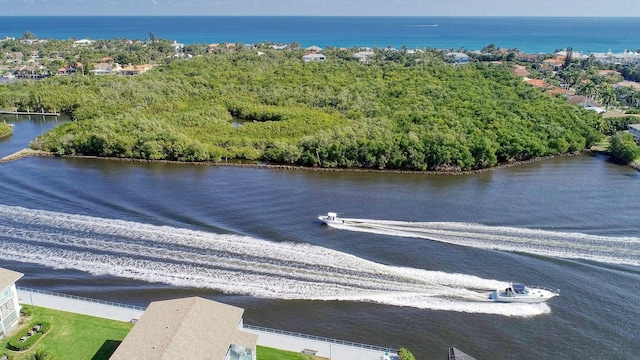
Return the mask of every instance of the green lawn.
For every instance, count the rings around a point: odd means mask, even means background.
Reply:
[[[26,359],[37,350],[42,349],[52,355],[54,359],[85,360],[107,360],[117,346],[124,338],[133,326],[132,323],[111,320],[33,306],[31,316],[23,322],[26,326],[33,321],[45,321],[51,323],[51,329],[30,349],[22,353],[10,351],[6,348],[7,338],[0,340],[0,353],[6,352],[15,356],[15,360],[21,360]],[[31,309],[30,306],[23,307]]]
[[[257,359],[260,360],[312,360],[327,359],[322,357],[317,357],[300,353],[293,352],[280,350],[261,346],[257,346]]]
[[[43,321],[51,324],[51,329],[29,350],[22,352],[9,351],[6,346],[11,336],[0,340],[0,356],[4,353],[14,356],[14,360],[27,360],[32,354],[41,349],[51,354],[54,360],[107,360],[119,344],[126,336],[132,327],[132,323],[118,321],[38,307],[23,305],[25,309],[31,310],[31,315],[23,320],[23,328],[34,322]],[[259,346],[257,346],[257,360],[319,360],[324,358]],[[19,327],[17,333],[28,330]]]

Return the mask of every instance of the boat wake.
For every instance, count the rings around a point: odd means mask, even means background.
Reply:
[[[165,226],[157,226],[141,223],[68,214],[0,205],[0,241],[4,245],[0,258],[7,260],[36,263],[55,268],[71,268],[98,275],[110,275],[187,287],[204,287],[228,293],[243,294],[265,298],[358,301],[428,309],[513,316],[533,316],[551,312],[547,304],[501,304],[490,302],[487,298],[489,291],[504,287],[505,282],[468,275],[384,265],[344,253],[309,244],[277,243],[245,236],[212,233]]]
[[[569,233],[508,227],[498,227],[469,223],[439,222],[410,222],[379,220],[339,218],[345,222],[341,224],[336,223],[328,224],[335,228],[354,231],[405,237],[419,238],[463,246],[504,251],[525,253],[549,257],[586,260],[610,264],[640,266],[640,238],[632,237],[611,237],[591,235],[579,233]]]

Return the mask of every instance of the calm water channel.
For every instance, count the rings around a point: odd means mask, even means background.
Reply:
[[[155,300],[197,295],[245,308],[246,323],[383,346],[407,347],[420,359],[443,359],[449,346],[454,345],[478,359],[629,359],[640,357],[640,301],[640,172],[610,163],[600,156],[583,155],[550,160],[469,176],[435,176],[412,174],[294,171],[269,169],[135,163],[85,159],[31,158],[0,165],[0,265],[26,274],[18,285],[143,306]],[[485,294],[511,280],[561,289],[561,296],[537,305],[497,304],[485,301]],[[0,140],[0,157],[26,147],[29,141],[57,123],[24,120],[16,122],[14,136]],[[375,225],[338,229],[319,224],[315,217],[332,210],[347,218],[396,221],[382,228]]]

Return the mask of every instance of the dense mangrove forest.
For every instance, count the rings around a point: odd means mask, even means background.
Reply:
[[[583,150],[601,139],[604,121],[598,114],[567,103],[564,98],[552,96],[527,84],[513,74],[509,65],[486,63],[451,65],[436,51],[413,54],[380,52],[366,64],[337,49],[324,61],[304,62],[300,52],[269,50],[239,50],[199,56],[188,60],[169,61],[144,74],[133,76],[59,76],[37,81],[20,82],[0,87],[0,108],[16,108],[22,110],[64,112],[74,120],[57,127],[32,141],[31,148],[60,154],[194,162],[244,160],[323,167],[456,171],[487,168],[502,163]]]

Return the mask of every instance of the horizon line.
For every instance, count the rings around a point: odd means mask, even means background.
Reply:
[[[609,15],[605,16],[589,15],[290,15],[200,15],[182,15],[178,14],[146,15],[121,15],[123,14],[101,15],[78,14],[76,15],[0,15],[0,18],[17,17],[312,17],[316,18],[329,17],[376,17],[399,18],[613,18],[640,19],[640,16],[625,16]]]

